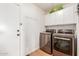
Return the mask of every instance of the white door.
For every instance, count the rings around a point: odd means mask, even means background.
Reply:
[[[21,54],[24,55],[30,54],[32,52],[36,49],[38,44],[36,43],[39,43],[35,41],[38,40],[38,36],[39,32],[38,33],[39,27],[38,26],[38,22],[33,19],[25,17],[24,16],[22,20],[21,23],[22,21],[21,32],[21,46],[22,50],[21,48]]]
[[[18,56],[19,54],[19,39],[18,38],[20,37],[17,37],[18,21],[18,6],[17,8],[16,4],[12,4],[6,3],[5,4],[1,3],[0,6],[0,57],[1,55],[6,56],[4,55],[9,56]]]

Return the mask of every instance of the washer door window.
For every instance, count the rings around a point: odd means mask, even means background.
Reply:
[[[72,54],[71,51],[71,39],[63,38],[54,38],[54,49],[63,53],[70,55]],[[67,40],[66,41],[66,39],[67,39]]]

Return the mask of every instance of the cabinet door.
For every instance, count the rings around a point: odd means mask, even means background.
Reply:
[[[57,11],[55,15],[56,16],[55,21],[56,19],[56,24],[58,25],[63,24],[63,10],[59,10],[61,11]]]
[[[77,23],[78,18],[77,7],[77,3],[74,7],[73,5],[74,10],[73,8],[73,19],[74,23]]]
[[[45,17],[46,21],[45,19],[45,25],[56,25],[56,13],[54,13],[46,15],[46,19]]]
[[[71,24],[75,23],[74,16],[74,11],[73,13],[74,7],[72,6],[67,8],[66,8],[62,11],[64,12],[63,15],[63,23],[66,24]]]
[[[45,18],[45,26],[50,25],[50,15],[46,15]]]

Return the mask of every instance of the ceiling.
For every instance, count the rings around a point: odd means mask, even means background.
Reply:
[[[57,4],[59,3],[35,3],[35,5],[36,5],[40,8],[45,11],[47,11],[52,7]]]
[[[48,12],[48,10],[52,8],[54,6],[60,3],[34,3],[34,4],[46,12]],[[69,5],[69,3],[62,3],[65,5]]]

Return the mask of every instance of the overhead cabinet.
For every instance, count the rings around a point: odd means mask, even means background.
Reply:
[[[56,13],[54,13],[46,15],[46,19],[45,17],[46,21],[45,25],[56,25]]]
[[[71,24],[76,23],[77,18],[76,20],[77,16],[77,11],[76,11],[74,6],[70,6],[72,7],[65,8],[63,11],[63,23],[66,24]]]
[[[54,25],[67,24],[73,24],[77,22],[77,10],[76,6],[71,6],[69,7],[68,7],[58,11],[51,14],[47,14],[45,18],[46,20],[45,19],[45,24],[46,26],[50,25]]]
[[[63,11],[61,10],[56,12],[55,12],[51,14],[47,14],[45,20],[46,18],[45,25],[52,25],[63,24]]]

